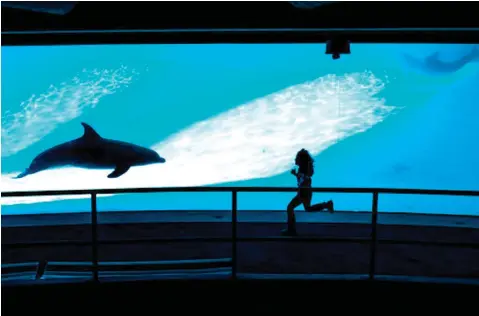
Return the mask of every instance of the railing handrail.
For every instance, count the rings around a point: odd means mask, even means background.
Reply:
[[[96,195],[109,194],[142,193],[182,192],[235,192],[239,193],[244,192],[256,193],[275,192],[293,192],[297,191],[297,187],[234,187],[230,186],[220,187],[198,186],[190,186],[188,187],[154,187],[95,189],[54,190],[24,191],[11,191],[1,192],[1,197],[18,197],[41,196],[78,195],[85,195],[98,194]],[[369,187],[365,188],[355,187],[313,187],[310,191],[315,192],[354,193],[359,193],[398,194],[438,195],[467,196],[479,196],[479,190],[454,190],[432,189],[416,189],[394,188],[381,188]]]

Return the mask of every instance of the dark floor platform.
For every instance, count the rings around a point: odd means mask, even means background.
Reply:
[[[237,274],[250,274],[277,275],[281,274],[308,275],[365,275],[369,274],[372,230],[370,222],[371,213],[339,212],[332,214],[298,212],[298,238],[281,237],[279,233],[285,225],[286,212],[266,212],[242,211],[238,212],[237,237],[237,247],[233,248],[232,237],[231,212],[205,211],[162,212],[110,213],[99,213],[98,240],[98,256],[100,263],[108,265],[113,262],[166,261],[193,260],[216,260],[222,258],[232,258],[236,253]],[[452,278],[479,280],[479,230],[477,226],[478,217],[407,214],[380,214],[378,219],[375,275]],[[66,262],[92,263],[90,214],[80,214],[19,216],[13,220],[2,220],[2,265],[8,264],[49,262],[44,278],[62,279],[64,274],[50,270]],[[76,279],[81,281],[90,278],[75,273],[79,264],[69,265]],[[99,275],[100,281],[110,280],[114,274],[103,272]],[[191,273],[184,277],[190,279]],[[11,275],[20,278],[24,276]]]
[[[447,298],[448,302],[454,304],[461,299],[478,293],[479,289],[478,285],[423,282],[411,282],[384,280],[349,280],[345,279],[325,280],[274,280],[242,279],[244,280],[172,281],[144,281],[103,283],[99,284],[87,283],[14,287],[2,288],[2,312],[8,315],[28,313],[59,312],[64,313],[69,311],[95,313],[106,312],[110,315],[115,314],[144,314],[149,313],[160,314],[172,310],[176,314],[181,312],[216,313],[228,314],[241,311],[258,312],[258,309],[277,310],[294,309],[298,312],[305,309],[316,310],[347,303],[353,304],[355,312],[377,310],[386,301],[406,306],[429,305],[428,312],[438,306],[430,304],[430,298],[435,300]],[[458,312],[466,305],[458,305],[454,311]]]
[[[232,211],[185,210],[169,211],[170,210],[154,211],[146,210],[144,211],[110,211],[98,213],[98,224],[122,224],[145,223],[164,223],[207,222],[212,223],[231,222]],[[479,216],[432,214],[396,213],[378,212],[378,224],[393,225],[433,226],[450,227],[479,228]],[[78,225],[91,223],[91,213],[87,212],[73,213],[2,215],[2,227],[54,226],[61,225]],[[371,224],[372,212],[356,211],[343,211],[339,210],[332,214],[325,212],[308,213],[303,211],[296,211],[297,222],[305,223],[352,223]],[[275,210],[239,210],[238,215],[238,222],[277,223],[283,223],[286,219],[286,212]]]

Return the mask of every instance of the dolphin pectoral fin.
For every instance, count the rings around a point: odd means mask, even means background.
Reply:
[[[119,177],[128,171],[130,167],[129,165],[117,165],[113,172],[108,175],[108,178],[117,178]]]

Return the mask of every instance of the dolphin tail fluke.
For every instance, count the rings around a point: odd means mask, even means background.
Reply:
[[[28,175],[29,174],[28,170],[26,170],[16,176],[14,177],[11,178],[13,179],[19,179],[24,177]]]
[[[473,60],[479,60],[479,45],[475,45],[473,48],[471,53],[473,57]]]

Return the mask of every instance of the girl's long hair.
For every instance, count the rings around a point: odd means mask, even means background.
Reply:
[[[310,177],[313,176],[314,172],[314,161],[313,159],[307,150],[303,148],[297,153],[296,158],[297,164],[299,168],[299,172],[304,174]]]

